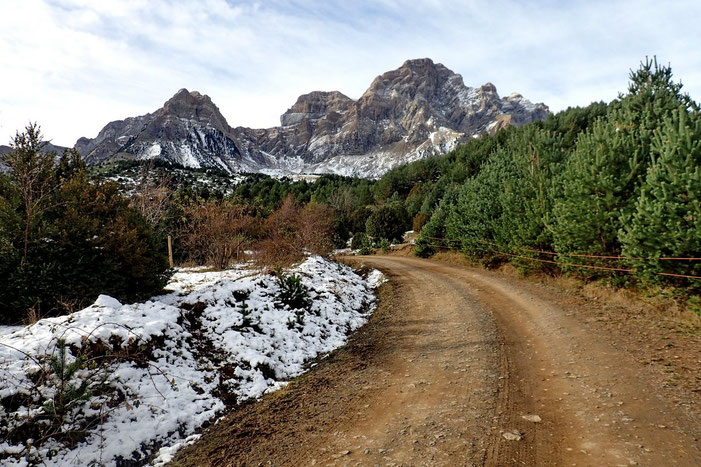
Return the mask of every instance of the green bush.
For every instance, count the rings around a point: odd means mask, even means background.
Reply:
[[[386,239],[390,241],[401,242],[404,234],[410,227],[410,218],[403,204],[397,200],[386,204],[375,209],[366,222],[366,231],[369,236],[373,238],[376,242],[382,239]]]
[[[363,232],[357,232],[353,237],[351,241],[351,250],[357,250],[361,249],[370,245],[370,241],[367,235]]]
[[[383,238],[377,243],[377,247],[379,248],[385,253],[389,252],[391,247],[391,243],[387,239]]]
[[[363,246],[358,252],[359,255],[370,255],[374,253],[376,251],[369,245],[365,245],[367,246]]]
[[[277,283],[280,289],[277,298],[277,306],[286,306],[293,310],[304,311],[310,309],[312,303],[309,294],[309,290],[303,283],[300,276],[294,274],[288,275],[281,273],[277,275]]]
[[[28,127],[27,132],[16,137],[13,151],[3,158],[12,171],[0,181],[0,269],[4,283],[0,291],[0,323],[11,324],[22,322],[30,311],[35,316],[57,315],[78,309],[90,303],[100,294],[107,294],[126,302],[142,299],[161,291],[171,275],[165,245],[161,244],[143,218],[120,193],[115,183],[94,184],[87,180],[84,164],[75,153],[64,153],[58,165],[54,165],[55,154],[45,154],[38,127]],[[42,171],[39,177],[28,181],[28,174],[36,174],[38,166]],[[28,203],[30,196],[35,202]]]
[[[414,253],[417,256],[426,258],[436,253],[436,245],[441,245],[446,237],[446,228],[445,230],[447,212],[451,209],[457,198],[457,189],[451,189],[447,194],[434,211],[429,220],[424,226],[415,242]]]

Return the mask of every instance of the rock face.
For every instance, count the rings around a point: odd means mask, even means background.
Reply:
[[[401,67],[377,77],[357,101],[337,91],[329,92],[316,91],[302,96],[281,117],[281,126],[267,129],[231,128],[208,96],[182,89],[154,113],[109,123],[94,139],[81,138],[75,145],[90,164],[123,158],[160,158],[191,167],[216,166],[232,172],[245,171],[279,174],[328,172],[375,178],[395,166],[431,155],[448,152],[460,143],[485,132],[492,133],[508,125],[520,125],[546,118],[549,109],[543,104],[533,104],[517,93],[501,99],[493,85],[488,83],[478,88],[466,87],[461,76],[429,59],[407,60]]]
[[[234,140],[232,131],[217,107],[208,96],[182,89],[154,113],[112,122],[105,126],[95,139],[80,138],[75,146],[89,164],[122,159],[152,159],[156,158],[195,168],[213,166],[233,172],[239,170],[241,155]]]

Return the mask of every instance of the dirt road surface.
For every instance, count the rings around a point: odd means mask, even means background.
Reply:
[[[178,454],[176,465],[454,465],[701,466],[701,423],[694,412],[670,401],[640,370],[640,364],[610,343],[609,338],[582,324],[558,292],[486,271],[413,258],[373,256],[361,258],[363,263],[384,270],[391,282],[382,293],[381,304],[370,323],[355,335],[345,348],[333,353],[286,389],[239,408],[208,430],[199,442]]]

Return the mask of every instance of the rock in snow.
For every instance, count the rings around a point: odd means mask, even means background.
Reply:
[[[376,272],[365,280],[347,266],[312,256],[291,271],[300,276],[308,290],[312,305],[306,310],[293,310],[279,302],[280,283],[273,276],[243,266],[219,272],[205,272],[200,269],[180,270],[168,286],[171,292],[142,303],[124,305],[102,294],[91,307],[63,317],[44,319],[33,325],[0,333],[0,460],[0,464],[88,465],[92,463],[114,465],[122,461],[144,462],[160,454],[155,463],[167,462],[178,448],[196,439],[195,432],[204,424],[216,417],[225,407],[284,386],[284,381],[303,373],[311,360],[344,344],[349,333],[363,325],[374,308],[373,288],[383,280]],[[16,433],[40,433],[40,422],[21,428],[31,418],[50,410],[57,393],[56,375],[50,369],[62,358],[60,341],[64,343],[66,366],[82,355],[94,359],[65,380],[66,387],[76,388],[85,381],[92,395],[66,408],[65,421],[54,436],[27,442]],[[87,434],[71,449],[62,444],[71,430],[87,430]]]
[[[194,168],[215,167],[231,172],[259,172],[274,175],[287,175],[305,173],[334,173],[351,176],[378,177],[393,167],[432,155],[448,153],[459,144],[485,132],[492,133],[508,125],[520,125],[547,118],[548,108],[543,104],[534,104],[516,93],[502,99],[491,82],[476,88],[466,86],[461,76],[442,65],[427,58],[406,61],[401,67],[378,76],[358,100],[354,100],[337,91],[327,92],[316,91],[301,96],[281,117],[281,126],[267,129],[231,128],[209,96],[181,89],[155,113],[108,123],[94,139],[82,138],[74,146],[90,164],[123,159],[161,159]]]

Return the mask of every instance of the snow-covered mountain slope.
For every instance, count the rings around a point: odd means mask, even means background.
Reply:
[[[208,96],[182,89],[154,113],[110,123],[102,129],[95,139],[80,138],[75,147],[83,156],[89,164],[126,159],[159,159],[177,163],[190,168],[215,167],[231,172],[240,171],[242,158],[229,126],[217,107]]]
[[[549,109],[543,104],[533,104],[518,93],[501,99],[492,83],[473,88],[465,85],[460,75],[428,59],[407,60],[401,67],[378,76],[358,100],[354,100],[337,91],[327,92],[316,91],[301,96],[281,117],[281,126],[267,129],[231,128],[208,96],[182,89],[154,113],[109,123],[94,139],[81,138],[75,146],[90,164],[127,158],[134,159],[160,158],[189,167],[215,166],[231,172],[244,171],[275,174],[323,173],[327,172],[377,178],[392,167],[420,158],[444,153],[472,137],[487,132],[492,133],[508,125],[520,125],[546,118]]]
[[[182,442],[222,412],[224,408],[284,386],[284,382],[304,372],[312,360],[344,344],[349,333],[364,324],[376,305],[373,290],[383,277],[375,270],[365,279],[346,266],[318,257],[311,257],[288,273],[297,274],[308,289],[309,304],[296,310],[281,299],[281,284],[270,274],[243,266],[224,271],[180,270],[168,286],[172,292],[143,303],[124,305],[104,295],[88,308],[64,317],[44,319],[29,327],[0,327],[0,465],[142,465],[160,450],[164,461],[174,451],[168,447]]]

